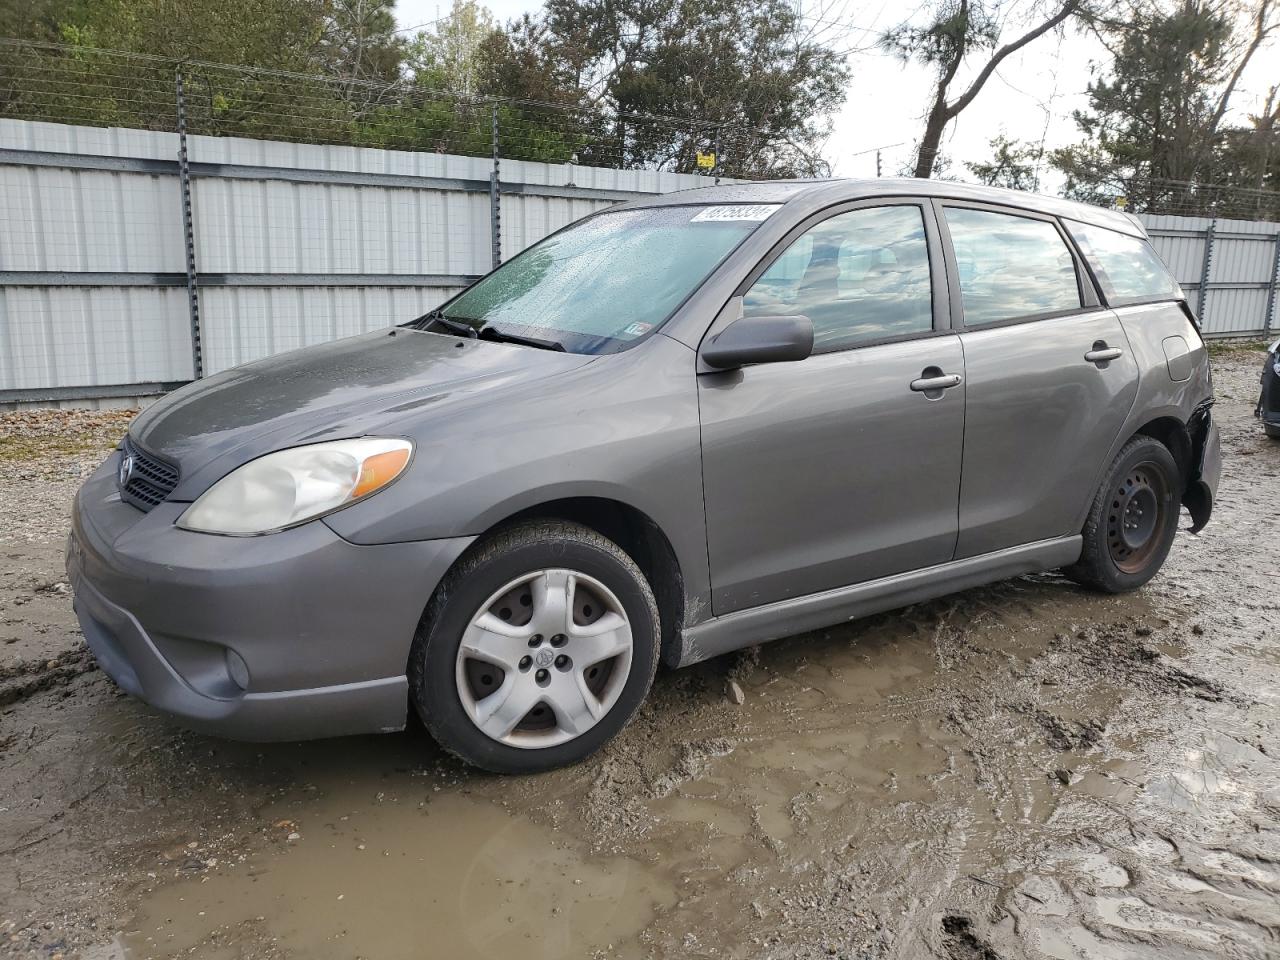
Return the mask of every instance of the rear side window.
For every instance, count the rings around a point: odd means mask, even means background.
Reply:
[[[1181,299],[1182,291],[1148,241],[1111,230],[1066,220],[1067,228],[1084,253],[1110,305],[1153,300]]]
[[[945,214],[958,269],[965,327],[974,327],[1079,309],[1082,304],[1073,256],[1053,222],[983,210],[948,207]]]

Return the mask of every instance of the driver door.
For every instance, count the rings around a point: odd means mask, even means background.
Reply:
[[[804,222],[766,258],[740,290],[745,315],[804,314],[815,324],[814,353],[804,360],[698,374],[707,530],[714,614],[719,615],[949,561],[955,554],[965,398],[963,354],[958,337],[950,331],[941,251],[932,210],[919,203],[897,200],[847,205]],[[922,379],[949,376],[956,382],[949,388],[922,390]]]

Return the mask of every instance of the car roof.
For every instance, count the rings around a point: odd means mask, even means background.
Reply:
[[[962,200],[995,204],[1071,219],[1136,236],[1145,236],[1145,230],[1136,219],[1116,211],[1044,195],[952,181],[909,178],[878,178],[874,179],[818,179],[741,182],[682,190],[627,202],[616,209],[695,204],[792,203],[809,207],[845,201],[904,196]]]

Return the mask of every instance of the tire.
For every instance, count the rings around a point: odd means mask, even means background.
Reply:
[[[1084,586],[1111,593],[1133,591],[1148,582],[1162,566],[1175,538],[1180,509],[1181,474],[1170,451],[1156,439],[1140,435],[1129,440],[1116,456],[1094,499],[1082,532],[1084,545],[1080,559],[1063,573]]]
[[[469,764],[500,774],[528,774],[577,763],[593,753],[625,727],[647,695],[657,668],[660,649],[660,617],[652,588],[637,565],[619,546],[589,528],[563,521],[536,521],[513,526],[472,547],[444,579],[429,602],[413,642],[408,669],[410,699],[428,731],[441,746]],[[573,597],[572,614],[563,613],[568,599]]]
[[[1264,424],[1263,428],[1266,436],[1273,439],[1280,439],[1280,425]]]

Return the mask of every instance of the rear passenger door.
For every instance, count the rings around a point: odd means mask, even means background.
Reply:
[[[947,201],[938,203],[940,223],[947,242],[952,321],[961,331],[967,381],[963,468],[959,507],[958,559],[1026,543],[1074,534],[1102,466],[1137,394],[1137,367],[1118,317],[1101,304],[1074,247],[1055,218],[1001,207]]]

